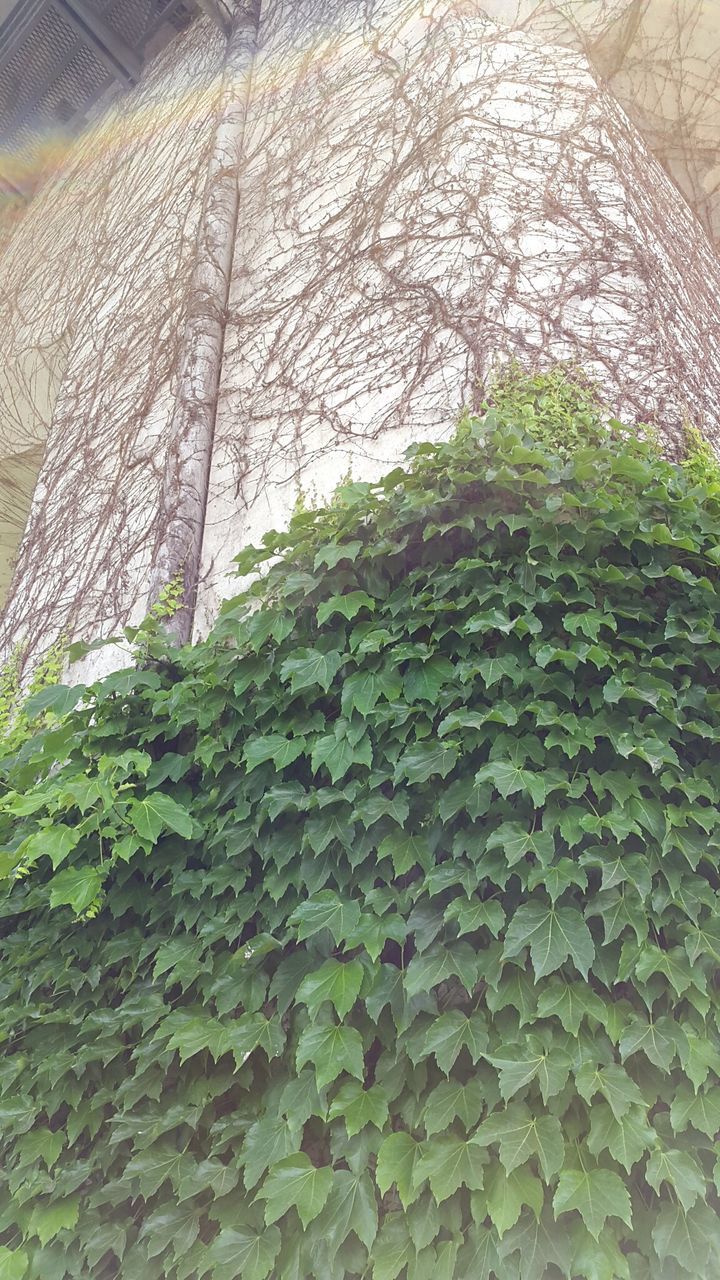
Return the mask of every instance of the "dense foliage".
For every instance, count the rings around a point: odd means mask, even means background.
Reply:
[[[146,642],[146,660],[83,691],[51,687],[33,697],[40,732],[1,764],[2,988],[0,1275],[4,1280],[202,1280],[378,1280],[703,1279],[720,1272],[718,966],[720,488],[713,477],[658,460],[652,446],[599,423],[581,393],[562,390],[570,421],[586,416],[572,450],[552,438],[553,400],[533,391],[463,424],[450,444],[417,447],[412,466],[375,485],[348,484],[328,511],[303,513],[238,567],[268,571],[227,608],[209,642],[164,656],[160,639]]]

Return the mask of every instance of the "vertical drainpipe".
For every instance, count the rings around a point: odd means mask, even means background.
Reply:
[[[164,623],[167,632],[181,644],[190,640],[199,577],[228,300],[239,203],[239,175],[250,70],[257,39],[259,0],[239,0],[227,25],[227,41],[219,106],[208,165],[179,358],[175,395],[168,436],[168,447],[160,494],[158,532],[150,570],[150,604],[156,602],[167,583],[182,580],[182,607]]]

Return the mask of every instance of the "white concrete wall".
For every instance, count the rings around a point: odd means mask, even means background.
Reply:
[[[668,438],[677,437],[685,411],[714,428],[720,419],[720,336],[714,315],[720,272],[704,235],[613,99],[598,87],[584,56],[488,21],[485,4],[383,2],[371,10],[311,0],[303,4],[266,3],[248,120],[239,227],[206,533],[204,575],[196,627],[203,632],[232,585],[232,555],[287,519],[300,492],[322,502],[347,472],[365,479],[398,462],[410,440],[446,434],[463,404],[477,404],[493,364],[512,355],[532,364],[573,358],[594,374],[613,407],[635,418],[656,417]],[[586,4],[586,18],[609,17],[609,5]]]
[[[643,135],[644,140],[670,174],[716,244],[720,247],[720,97],[717,88],[720,78],[720,3],[716,0],[483,0],[483,9],[508,30],[521,28],[542,43],[558,42],[585,53],[597,75],[602,78]]]
[[[538,366],[570,357],[594,374],[612,407],[634,418],[656,417],[671,448],[687,412],[714,436],[720,421],[720,268],[705,235],[612,96],[599,87],[585,56],[537,33],[500,26],[477,0],[384,0],[371,7],[331,0],[265,0],[251,77],[237,84],[247,112],[239,172],[240,200],[204,548],[196,632],[204,633],[224,595],[236,589],[231,557],[271,526],[285,523],[299,493],[321,502],[350,470],[355,478],[374,477],[400,459],[409,441],[445,435],[463,404],[477,405],[492,366],[511,355]],[[30,354],[43,345],[67,340],[67,365],[56,397],[47,450],[0,637],[5,650],[24,637],[35,653],[61,633],[73,638],[111,632],[147,609],[148,569],[163,532],[157,515],[170,421],[223,55],[218,35],[199,22],[151,67],[143,82],[74,150],[55,182],[35,201],[0,259],[0,366],[17,378]],[[587,0],[584,19],[602,34],[624,6],[618,0]],[[0,436],[13,434],[0,389]],[[32,439],[45,433],[39,415]]]
[[[12,588],[0,626],[0,651],[24,641],[32,651],[41,650],[59,635],[110,633],[121,623],[146,612],[150,554],[157,531],[157,496],[162,472],[175,369],[222,66],[222,41],[213,27],[199,22],[152,65],[138,89],[118,100],[71,151],[53,179],[32,202],[0,259],[0,457],[48,441]],[[63,379],[52,387],[52,425],[48,436],[48,400],[30,376],[43,352],[62,348]]]

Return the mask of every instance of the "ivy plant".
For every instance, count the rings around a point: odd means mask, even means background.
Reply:
[[[207,642],[173,651],[154,633],[140,663],[85,688],[45,687],[30,702],[39,730],[0,760],[2,1053],[0,1061],[0,1276],[14,1280],[397,1280],[704,1280],[720,1271],[720,1079],[718,861],[720,846],[720,490],[716,474],[662,461],[653,445],[602,416],[577,389],[578,436],[565,448],[547,434],[550,405],[537,379],[518,401],[501,395],[482,417],[465,419],[449,443],[415,446],[410,463],[376,484],[348,483],[327,511],[299,511],[288,528],[237,558],[247,588],[227,605]],[[571,387],[563,383],[564,410],[574,422]]]

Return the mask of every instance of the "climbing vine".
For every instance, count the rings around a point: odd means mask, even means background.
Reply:
[[[553,395],[534,384],[521,409],[500,393],[483,417],[464,419],[450,443],[415,446],[410,464],[376,484],[348,483],[326,511],[299,511],[288,528],[237,558],[241,574],[263,573],[226,608],[206,643],[172,651],[157,632],[146,643],[144,661],[85,688],[43,688],[27,709],[47,719],[2,766],[2,984],[0,1276],[140,1280],[444,1280],[664,1280],[715,1275],[720,1263],[720,1065],[718,967],[720,505],[716,480],[660,459],[653,445],[592,409],[581,387],[573,404],[586,419],[569,449],[547,434]],[[569,381],[562,402],[576,423]]]
[[[65,638],[61,637],[49,647],[35,667],[25,687],[22,682],[23,648],[21,644],[14,646],[7,660],[0,668],[0,743],[4,743],[4,751],[12,751],[33,731],[33,717],[27,715],[24,703],[45,688],[54,687],[61,678],[68,648]]]

